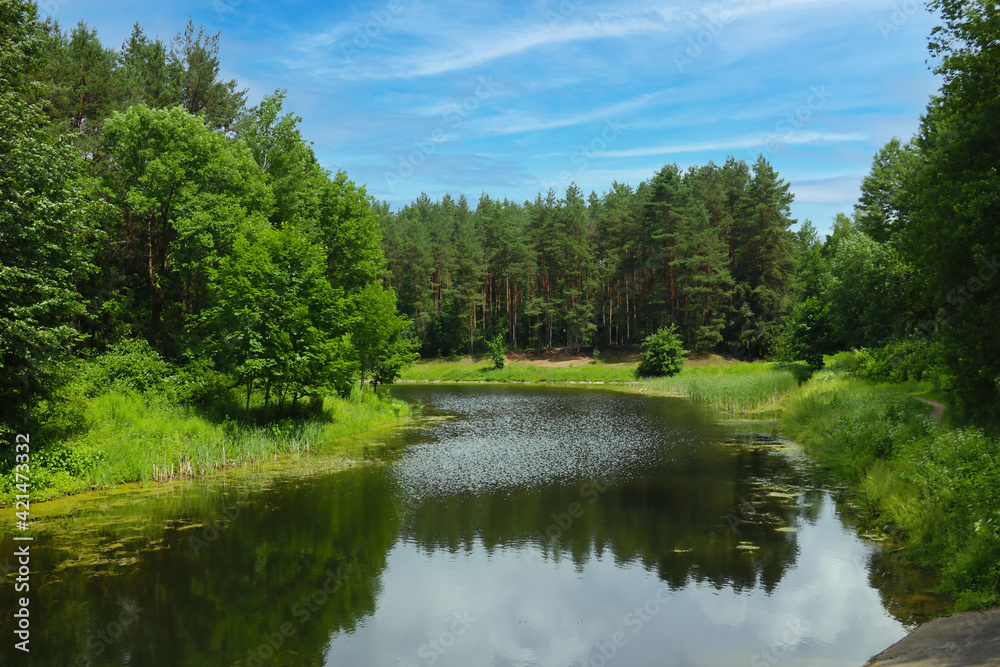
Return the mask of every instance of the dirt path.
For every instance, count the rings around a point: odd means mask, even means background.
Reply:
[[[866,663],[866,667],[1000,667],[1000,607],[983,612],[967,612],[936,619],[921,626],[913,632]]]
[[[933,407],[933,411],[927,417],[936,423],[940,423],[944,411],[946,407],[944,404],[927,399],[915,396],[914,398]]]

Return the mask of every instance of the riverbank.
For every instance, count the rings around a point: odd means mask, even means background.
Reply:
[[[972,427],[949,428],[930,419],[932,408],[898,386],[871,383],[841,372],[820,371],[784,402],[779,424],[784,434],[802,444],[808,456],[835,472],[852,490],[853,500],[871,527],[902,545],[908,559],[934,572],[941,582],[940,589],[955,599],[955,610],[985,609],[1000,603],[1000,443]]]
[[[268,422],[259,420],[261,405],[252,404],[246,420],[243,409],[232,400],[222,400],[206,405],[181,405],[159,391],[125,392],[112,390],[91,398],[76,396],[74,425],[61,434],[54,429],[31,434],[30,483],[31,500],[35,503],[92,490],[113,488],[121,484],[159,482],[203,476],[232,467],[252,467],[290,454],[319,451],[351,457],[352,453],[338,446],[339,439],[398,421],[410,414],[406,402],[366,391],[345,399],[333,396],[304,400],[282,418]],[[18,493],[12,462],[5,462],[0,482],[0,507],[11,505]]]
[[[495,369],[487,358],[466,357],[453,360],[434,359],[419,362],[402,372],[401,382],[505,382],[605,384],[621,390],[682,397],[706,403],[726,412],[744,414],[775,409],[781,400],[793,391],[812,373],[804,363],[740,362],[716,356],[686,361],[683,370],[677,376],[636,380],[635,371],[638,364],[637,353],[628,353],[596,359],[586,355],[550,351],[546,354],[519,353],[510,357],[503,369]]]

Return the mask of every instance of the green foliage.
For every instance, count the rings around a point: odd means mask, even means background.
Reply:
[[[76,287],[94,271],[94,245],[99,236],[94,220],[100,209],[91,201],[80,158],[66,139],[53,139],[45,130],[44,117],[38,107],[27,104],[19,94],[25,85],[21,77],[40,46],[40,30],[33,5],[4,1],[0,7],[3,22],[0,31],[0,126],[0,228],[0,439],[30,421],[43,418],[35,409],[39,401],[52,396],[61,382],[69,349],[81,337],[80,322],[85,314],[86,298]]]
[[[934,425],[924,416],[923,407],[912,398],[894,390],[824,372],[817,374],[805,390],[788,401],[781,419],[782,431],[805,445],[808,453],[858,486],[858,503],[870,513],[870,522],[879,527],[888,525],[908,542],[911,557],[939,572],[945,591],[955,596],[958,609],[987,607],[1000,601],[1000,515],[1000,443],[973,429],[949,429]]]
[[[218,79],[220,64],[218,57],[218,48],[220,33],[206,35],[202,26],[195,27],[191,18],[182,33],[176,35],[171,46],[170,56],[173,66],[169,71],[177,77],[177,82],[172,88],[180,92],[179,102],[189,114],[201,116],[209,127],[225,133],[231,130],[244,108],[247,89],[240,91],[236,80],[223,81]]]
[[[941,25],[933,30],[929,50],[944,84],[931,101],[914,142],[920,161],[908,192],[909,216],[900,235],[900,246],[912,266],[919,267],[927,316],[937,321],[956,400],[965,413],[993,419],[1000,396],[996,383],[1000,375],[1000,347],[996,343],[996,325],[1000,311],[1000,292],[997,288],[1000,252],[1000,178],[995,157],[1000,151],[1000,125],[985,120],[1000,116],[1000,80],[996,75],[1000,57],[996,36],[1000,30],[1000,13],[994,3],[977,0],[935,0],[929,7],[941,13]]]
[[[390,384],[398,377],[400,370],[418,357],[415,351],[416,341],[406,335],[409,324],[408,318],[396,314],[396,296],[392,288],[384,289],[380,283],[372,282],[357,294],[355,305],[358,319],[351,341],[356,351],[361,387],[369,377],[377,388],[377,383]]]
[[[779,401],[793,391],[811,371],[803,364],[778,364],[754,362],[719,366],[687,367],[679,374],[672,377],[647,380],[644,385],[651,390],[685,397],[710,404],[714,407],[732,413],[745,414],[767,408],[774,408]]]
[[[855,372],[858,368],[859,364],[856,353],[852,351],[844,351],[825,357],[825,367],[830,370],[835,371],[851,373]]]
[[[497,370],[503,369],[506,362],[506,354],[508,349],[503,332],[498,332],[493,338],[487,341],[487,354]]]
[[[661,169],[651,181],[649,195],[645,202],[644,211],[651,234],[664,256],[664,280],[657,282],[654,303],[663,306],[661,316],[679,323],[679,334],[694,352],[709,349],[721,341],[724,323],[723,304],[728,302],[732,292],[733,282],[729,269],[725,244],[718,229],[713,227],[703,202],[698,200],[689,179],[683,178],[675,164]]]
[[[861,188],[862,193],[856,208],[857,230],[864,233],[877,242],[882,243],[898,240],[898,236],[908,221],[914,195],[912,181],[919,163],[919,157],[912,143],[904,145],[899,139],[894,137],[875,156],[870,173],[863,180]]]
[[[675,327],[671,325],[670,327],[665,327],[647,337],[643,343],[640,363],[636,371],[637,377],[671,376],[677,374],[683,367],[686,352],[683,348]]]
[[[730,239],[732,276],[735,283],[733,298],[733,311],[727,336],[732,354],[740,358],[756,359],[771,353],[779,331],[778,322],[787,310],[794,283],[795,255],[796,250],[789,227],[794,222],[789,216],[789,207],[794,197],[789,191],[789,184],[779,177],[773,166],[761,155],[753,166],[752,176],[746,172],[746,166],[728,162],[726,166],[733,181],[732,197],[738,201]]]
[[[209,334],[207,347],[217,360],[220,368],[246,387],[248,400],[255,383],[262,383],[265,393],[265,407],[270,403],[271,392],[290,392],[294,400],[351,377],[356,367],[351,359],[349,339],[336,334],[337,328],[347,323],[348,304],[341,291],[333,289],[326,280],[322,249],[309,243],[292,228],[275,229],[266,227],[249,237],[238,237],[231,254],[221,260],[214,305],[206,310],[200,323]]]
[[[404,368],[414,363],[419,357],[418,349],[419,344],[413,332],[412,323],[407,321],[402,331],[379,353],[373,376],[373,385],[377,388],[378,384],[389,385],[394,383],[400,376]]]
[[[115,164],[104,177],[119,215],[111,232],[112,262],[124,279],[113,300],[122,302],[120,310],[130,327],[168,356],[178,356],[194,345],[200,331],[187,327],[212,304],[215,275],[223,259],[231,253],[236,240],[264,224],[273,200],[262,175],[244,145],[228,141],[179,107],[157,110],[140,105],[116,114],[105,123],[104,145]]]
[[[858,377],[875,381],[900,382],[930,378],[938,378],[944,369],[942,362],[942,347],[939,341],[934,341],[922,338],[912,338],[891,343],[879,348],[861,348],[854,350],[857,363],[855,373]]]
[[[38,63],[38,58],[45,45],[43,25],[38,21],[37,7],[35,3],[24,0],[1,0],[0,5],[0,26],[4,26],[0,34],[0,94],[23,90],[28,75]]]
[[[174,367],[163,359],[144,339],[124,339],[112,347],[104,354],[97,357],[82,374],[85,394],[91,397],[114,390],[121,393],[156,391],[163,390],[166,379],[175,372]]]
[[[883,345],[895,335],[903,334],[906,326],[913,318],[913,305],[916,299],[911,269],[894,247],[887,243],[878,243],[861,232],[854,232],[839,242],[830,260],[831,277],[824,293],[829,309],[829,320],[833,335],[845,347],[854,347]]]
[[[790,360],[803,360],[813,368],[817,369],[822,367],[824,354],[834,349],[835,345],[829,313],[829,305],[816,297],[809,297],[794,306],[787,322],[785,331],[787,352],[785,356]]]

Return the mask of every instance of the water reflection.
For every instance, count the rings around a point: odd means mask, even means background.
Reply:
[[[397,394],[426,405],[428,415],[454,414],[458,418],[429,420],[429,428],[372,436],[364,450],[391,463],[305,478],[290,476],[262,486],[245,485],[238,474],[219,484],[180,485],[164,497],[94,502],[89,509],[47,519],[32,550],[32,652],[27,656],[0,642],[0,664],[79,665],[748,665],[859,664],[906,632],[887,607],[906,620],[916,618],[906,595],[922,583],[895,566],[893,578],[875,575],[885,564],[838,514],[836,505],[807,464],[768,449],[721,444],[730,432],[703,409],[681,401],[586,390],[521,387],[400,387]],[[0,586],[0,606],[14,609],[13,575]],[[10,615],[0,618],[0,633],[11,637]],[[10,538],[2,538],[0,557],[14,551]]]

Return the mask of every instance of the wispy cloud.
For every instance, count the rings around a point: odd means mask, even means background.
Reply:
[[[553,114],[547,118],[530,118],[518,113],[509,113],[482,125],[482,131],[492,135],[502,135],[543,131],[608,120],[619,115],[639,110],[655,102],[656,95],[644,94],[636,98],[586,111],[573,114]]]
[[[221,13],[204,0],[178,0],[167,6],[93,0],[74,0],[61,6],[57,17],[66,27],[82,17],[115,49],[126,39],[135,21],[166,39],[182,29],[189,15],[210,32],[221,30],[222,64],[228,74],[251,86],[251,101],[278,88],[288,88],[287,109],[303,117],[302,131],[323,164],[341,167],[377,197],[404,204],[424,192],[435,198],[447,193],[531,199],[546,182],[563,185],[565,173],[584,188],[605,191],[614,179],[634,184],[649,178],[665,162],[692,164],[765,153],[797,195],[792,216],[828,220],[838,210],[849,211],[858,195],[858,184],[880,146],[894,136],[910,137],[938,80],[926,69],[926,36],[937,20],[923,9],[907,14],[905,23],[887,37],[878,24],[891,19],[899,0],[580,0],[514,0],[498,4],[475,0],[354,0],[351,4],[299,0],[290,11],[288,4],[224,1],[232,9]],[[385,187],[385,173],[434,136],[434,150],[394,192]],[[606,120],[614,119],[627,129],[606,147],[594,140]],[[796,118],[814,86],[826,86],[833,96]],[[499,84],[489,99],[475,96],[483,76]],[[673,57],[689,51],[697,56],[680,72]]]
[[[773,134],[761,134],[722,140],[707,140],[707,141],[609,151],[601,153],[602,157],[620,158],[631,157],[639,157],[685,153],[713,151],[741,150],[762,147],[775,140],[783,144],[804,144],[866,141],[868,137],[861,133],[839,133],[805,132],[792,132],[787,136],[780,136]]]
[[[412,60],[404,59],[396,73],[401,76],[427,76],[479,66],[485,63],[549,46],[578,41],[610,38],[621,39],[640,33],[663,31],[664,24],[633,18],[618,21],[608,20],[590,23],[580,21],[571,23],[550,25],[538,25],[512,30],[499,30],[491,34],[478,34],[476,39],[444,53],[431,53]]]

